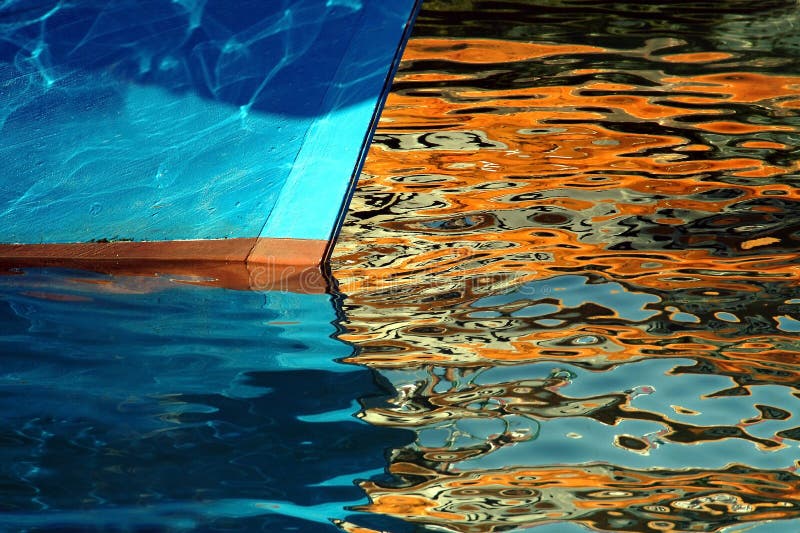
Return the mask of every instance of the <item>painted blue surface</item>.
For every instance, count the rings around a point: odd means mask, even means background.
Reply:
[[[358,0],[229,1],[223,0],[87,0],[75,3],[58,0],[5,0],[0,7],[0,242],[83,242],[95,239],[159,240],[264,236],[327,239],[334,225],[415,1],[369,2]]]
[[[400,37],[415,6],[415,0],[394,0],[390,2],[365,2],[365,18],[373,21],[356,34],[337,74],[337,89],[328,94],[325,106],[333,110],[329,115],[313,124],[279,199],[262,233],[262,237],[328,239],[339,214],[341,203],[333,200],[346,197],[350,186],[348,172],[353,173],[355,162],[359,159],[362,144],[353,141],[360,138],[366,146],[371,121],[376,110],[376,95],[381,92],[378,79],[364,80],[364,73],[385,71],[393,60],[393,56],[401,51],[398,47]],[[320,161],[319,154],[325,154],[324,161]],[[371,50],[371,54],[365,55],[363,50]],[[298,214],[298,206],[302,206],[302,211]]]
[[[333,296],[224,290],[163,278],[112,277],[67,271],[33,270],[20,275],[0,276],[0,399],[0,483],[4,486],[0,530],[74,531],[158,531],[338,531],[327,519],[348,517],[347,506],[367,502],[353,480],[383,476],[385,445],[404,445],[412,439],[408,431],[373,427],[356,418],[360,398],[385,395],[368,369],[335,361],[354,352],[351,346],[337,339],[337,314]]]

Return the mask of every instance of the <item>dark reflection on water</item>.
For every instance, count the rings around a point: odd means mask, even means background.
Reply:
[[[395,483],[378,480],[361,483],[371,502],[356,509],[407,521],[424,531],[491,532],[543,526],[541,531],[566,531],[577,525],[603,531],[781,531],[796,528],[800,514],[798,447],[800,443],[800,340],[798,147],[800,142],[800,7],[794,2],[642,2],[430,0],[423,7],[390,96],[334,258],[334,271],[345,295],[347,338],[360,348],[349,360],[378,370],[397,390],[389,405],[365,408],[359,416],[375,426],[413,429],[416,442],[392,450],[387,464]]]

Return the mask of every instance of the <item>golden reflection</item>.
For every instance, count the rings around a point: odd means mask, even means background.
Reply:
[[[410,39],[332,261],[347,317],[345,338],[359,349],[347,362],[370,366],[384,375],[397,394],[384,405],[369,405],[358,415],[370,424],[410,429],[418,435],[413,445],[391,451],[388,468],[396,484],[361,483],[371,502],[356,509],[450,531],[487,532],[567,520],[605,531],[715,531],[736,523],[799,517],[794,456],[800,435],[791,407],[747,400],[779,388],[786,404],[800,398],[800,329],[798,247],[800,241],[799,126],[793,111],[800,101],[800,76],[754,68],[784,60],[751,58],[742,51],[685,49],[682,39],[648,38],[641,47],[612,49],[588,44],[423,37]],[[623,366],[675,360],[673,370],[632,383],[596,393],[571,393],[573,368],[608,374]],[[592,442],[601,457],[626,457],[622,463],[550,464],[547,453],[520,454],[513,450],[553,450],[551,427],[571,427],[594,422],[589,435],[575,429],[562,433],[563,442]],[[718,453],[690,450],[745,450],[752,455],[731,455],[721,468],[663,466],[662,451],[680,449],[698,459]],[[484,378],[486,371],[550,363],[550,375]],[[709,417],[694,396],[706,402],[729,401],[744,409],[735,420]],[[703,387],[656,403],[662,383],[704,383]],[[780,468],[755,467],[764,455]],[[648,468],[636,469],[624,462],[650,461]],[[357,531],[358,525],[341,523],[342,530]]]
[[[572,337],[598,325],[595,315],[556,331],[526,327],[528,333],[494,343],[463,339],[476,326],[468,320],[469,306],[480,297],[532,281],[574,272],[592,272],[600,279],[622,281],[653,290],[685,292],[712,286],[731,294],[760,293],[760,283],[796,284],[800,272],[795,266],[797,237],[781,231],[773,211],[796,205],[800,193],[788,182],[768,178],[796,172],[797,162],[789,159],[781,166],[766,163],[762,153],[785,151],[787,145],[757,137],[762,131],[779,132],[797,128],[783,124],[744,126],[753,137],[742,139],[742,131],[724,131],[720,121],[683,123],[679,134],[637,133],[602,126],[600,117],[627,125],[653,121],[663,128],[694,115],[708,118],[709,106],[694,109],[675,105],[673,93],[679,87],[681,97],[712,95],[717,108],[726,102],[753,102],[762,107],[798,93],[800,77],[778,77],[744,72],[676,77],[653,70],[643,74],[658,86],[647,88],[593,81],[573,86],[530,86],[501,90],[469,88],[476,75],[463,75],[460,83],[451,73],[417,72],[414,62],[436,58],[467,66],[497,64],[499,68],[543,57],[601,53],[597,48],[481,40],[412,39],[391,93],[352,207],[352,212],[336,250],[334,268],[342,291],[349,295],[350,334],[346,338],[365,348],[355,360],[370,364],[436,362],[467,363],[538,358],[543,337]],[[587,359],[623,360],[661,352],[669,339],[646,334],[647,324],[612,324],[605,320],[602,327],[612,327],[624,350],[610,353],[590,347],[581,350]],[[417,337],[407,324],[437,321],[441,335]],[[725,353],[732,337],[711,334],[710,342]],[[641,228],[635,238],[623,239],[625,226]],[[436,350],[436,336],[444,340],[451,350]],[[448,89],[426,90],[440,80],[446,82]],[[705,323],[692,336],[710,336]],[[385,354],[368,349],[377,345],[387,347]],[[784,343],[795,344],[794,336],[785,336]],[[362,315],[358,311],[373,306],[377,309]],[[709,130],[730,135],[707,136]],[[682,355],[673,348],[666,355]]]
[[[712,531],[734,524],[800,516],[800,495],[795,475],[779,471],[759,471],[736,465],[717,471],[690,470],[682,471],[659,470],[643,471],[598,464],[594,465],[519,468],[482,472],[461,472],[452,474],[422,473],[412,464],[411,469],[413,477],[425,479],[407,488],[384,488],[370,482],[361,483],[372,503],[356,509],[400,518],[413,522],[440,526],[442,530],[464,533],[487,533],[551,522],[568,520],[603,531]],[[392,463],[392,471],[401,477],[408,474],[405,462]]]

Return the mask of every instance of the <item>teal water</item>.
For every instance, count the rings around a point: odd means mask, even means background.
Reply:
[[[348,516],[345,506],[364,501],[353,480],[383,477],[383,450],[387,443],[408,441],[407,431],[373,428],[355,418],[362,402],[379,402],[388,392],[368,369],[336,362],[352,353],[352,347],[337,339],[336,299],[327,294],[256,293],[197,286],[184,280],[164,278],[114,278],[77,272],[36,270],[0,276],[0,408],[4,414],[0,420],[0,531],[336,531],[329,520]]]
[[[196,278],[116,277],[65,271],[28,270],[0,276],[0,455],[0,530],[21,531],[325,531],[416,533],[723,531],[727,533],[795,531],[800,526],[798,320],[798,117],[800,70],[797,60],[798,7],[795,2],[608,3],[579,0],[530,1],[432,0],[423,6],[333,261],[338,287],[319,295],[243,292],[203,286]]]

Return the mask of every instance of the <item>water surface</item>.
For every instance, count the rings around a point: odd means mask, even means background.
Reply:
[[[413,429],[415,443],[391,450],[387,466],[396,481],[362,483],[371,503],[358,509],[402,519],[423,531],[483,532],[528,530],[667,531],[784,531],[797,527],[798,491],[800,296],[797,292],[800,197],[797,193],[800,87],[797,31],[800,13],[794,2],[643,3],[467,0],[425,3],[381,120],[334,262],[334,270],[345,295],[346,336],[360,351],[348,360],[380,371],[397,389],[392,406],[366,409],[361,416],[375,426]]]
[[[234,291],[204,285],[209,280],[161,275],[120,277],[65,271],[9,271],[0,276],[0,397],[5,415],[0,423],[0,528],[11,531],[272,531],[427,532],[726,531],[730,533],[792,531],[800,520],[798,348],[799,344],[797,144],[800,97],[796,4],[787,2],[646,3],[431,1],[424,5],[380,125],[332,264],[342,295]]]
[[[351,347],[335,338],[338,330],[335,298],[328,294],[237,291],[205,286],[196,279],[163,276],[117,277],[83,272],[30,270],[0,275],[0,405],[4,414],[0,423],[0,530],[8,531],[337,531],[331,520],[343,520],[354,513],[345,508],[366,501],[354,481],[383,477],[383,447],[410,441],[406,431],[369,426],[354,416],[361,408],[360,401],[380,405],[387,393],[368,369],[336,362],[352,353]]]

